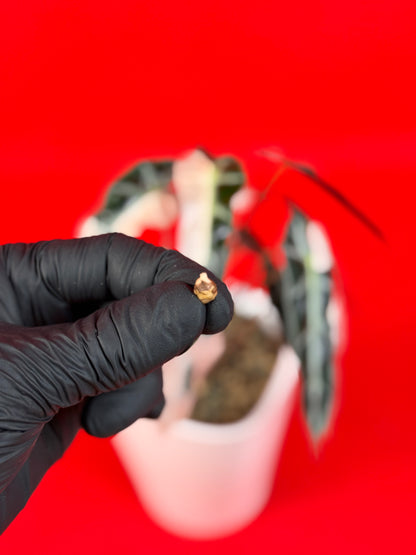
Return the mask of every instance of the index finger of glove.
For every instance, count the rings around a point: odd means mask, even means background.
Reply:
[[[156,284],[168,281],[182,281],[192,286],[204,268],[175,251],[170,251],[121,234],[109,234],[100,236],[71,240],[57,240],[37,243],[30,245],[9,245],[3,248],[3,260],[23,317],[18,323],[26,325],[40,325],[70,321],[91,312],[105,302],[122,299]],[[213,333],[222,329],[228,324],[232,314],[232,301],[226,286],[214,276],[209,274],[216,282],[219,293],[215,303],[208,307],[205,333]]]

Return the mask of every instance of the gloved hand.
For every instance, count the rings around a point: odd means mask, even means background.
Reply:
[[[176,252],[162,249],[123,235],[109,234],[90,238],[10,245],[0,247],[0,534],[23,507],[47,470],[65,451],[82,425],[89,433],[101,437],[114,434],[142,416],[158,416],[163,406],[161,365],[190,347],[201,333],[215,333],[225,328],[232,316],[232,300],[225,285],[208,272],[218,286],[218,296],[211,304],[203,305],[192,292],[192,286],[203,268]]]

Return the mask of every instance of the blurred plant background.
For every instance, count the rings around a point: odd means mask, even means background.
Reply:
[[[278,315],[280,326],[277,334],[274,324],[265,320],[254,328],[252,319],[235,317],[227,333],[227,348],[197,389],[192,407],[187,409],[195,419],[222,422],[237,420],[249,411],[261,394],[267,380],[280,344],[287,341],[299,356],[302,375],[302,393],[304,412],[311,437],[317,441],[328,428],[334,404],[335,378],[334,363],[336,349],[339,343],[341,310],[340,291],[335,288],[334,277],[335,268],[330,244],[322,225],[313,221],[288,199],[282,197],[276,202],[280,174],[288,168],[294,171],[307,171],[313,180],[317,178],[311,169],[297,166],[281,157],[274,178],[262,191],[255,191],[247,181],[243,164],[233,156],[212,157],[204,148],[198,148],[176,159],[146,160],[139,162],[110,186],[101,209],[83,222],[78,235],[118,231],[170,248],[175,248],[204,265],[232,285],[248,286],[254,275],[256,282],[267,294]],[[266,203],[276,203],[276,220],[267,224],[276,230],[267,241],[263,241],[255,214]],[[235,260],[240,258],[242,249],[245,271],[239,276]],[[192,387],[192,378],[187,376],[185,390]],[[354,211],[344,198],[337,198]],[[329,193],[337,194],[331,187]]]

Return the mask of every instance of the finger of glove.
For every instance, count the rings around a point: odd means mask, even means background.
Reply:
[[[163,384],[162,369],[157,369],[136,381],[117,390],[99,395],[88,400],[85,405],[82,416],[82,424],[85,430],[91,435],[102,438],[114,435],[132,424],[138,419],[144,417],[156,418],[161,412],[164,406]]]
[[[203,333],[212,334],[223,330],[231,320],[234,306],[231,296],[224,282],[207,269],[174,250],[166,250],[120,234],[113,234],[110,252],[108,259],[108,280],[112,293],[118,298],[142,290],[150,285],[172,281],[180,281],[186,283],[193,288],[196,280],[203,271],[217,284],[218,293],[215,300],[206,305],[206,319]]]
[[[189,284],[193,288],[196,280],[202,272],[206,272],[208,276],[217,286],[218,294],[214,300],[205,305],[206,311],[206,319],[203,334],[212,334],[220,332],[227,327],[233,315],[234,307],[233,301],[230,293],[225,283],[220,280],[212,272],[173,250],[165,251],[165,253],[159,265],[155,278],[156,283],[164,282],[170,280],[179,280]]]
[[[175,251],[170,251],[121,234],[108,234],[89,238],[47,241],[28,245],[20,244],[3,246],[0,252],[0,275],[3,291],[8,288],[7,298],[10,310],[5,311],[8,321],[25,325],[40,325],[71,321],[94,310],[103,303],[116,299],[121,299],[158,283],[169,281],[181,281],[193,285],[201,272],[207,270]],[[213,333],[222,329],[227,325],[232,316],[233,304],[226,286],[212,274],[208,272],[219,288],[217,299],[207,308],[206,333]]]
[[[112,391],[139,379],[190,347],[203,330],[206,314],[205,307],[190,290],[188,286],[180,282],[169,282],[156,285],[120,301],[116,301],[87,317],[71,324],[31,328],[1,325],[0,374],[3,408],[16,415],[16,420],[24,421],[25,415],[31,415],[35,422],[46,421],[61,408],[75,405],[85,398]]]

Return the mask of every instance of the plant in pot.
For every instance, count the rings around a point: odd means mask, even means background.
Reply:
[[[164,365],[166,406],[159,420],[140,420],[113,438],[113,444],[145,508],[158,524],[176,534],[196,538],[215,538],[235,532],[248,524],[261,512],[268,500],[294,400],[301,380],[306,418],[313,437],[319,437],[328,426],[333,400],[333,362],[336,343],[332,332],[340,320],[339,304],[333,286],[333,261],[329,244],[321,227],[285,201],[285,221],[275,222],[282,228],[281,241],[271,245],[263,245],[251,216],[269,200],[267,187],[260,195],[251,193],[239,162],[228,156],[215,159],[199,148],[178,160],[143,162],[134,167],[111,188],[104,209],[84,223],[81,234],[109,231],[122,231],[176,248],[224,277],[232,292],[237,312],[229,327],[221,334],[200,338],[188,352]],[[242,251],[252,254],[246,257],[257,271],[257,285],[241,279],[248,267],[238,276],[232,270],[232,252]],[[311,171],[281,159],[277,171]],[[331,195],[336,193],[327,184],[323,184]],[[320,181],[312,172],[309,178]]]

